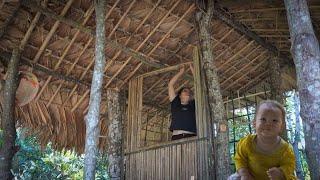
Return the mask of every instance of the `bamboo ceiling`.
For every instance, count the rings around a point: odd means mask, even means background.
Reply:
[[[25,0],[21,5],[16,1],[0,1],[0,24],[1,28],[0,43],[1,63],[5,64],[14,46],[24,47],[21,70],[32,71],[40,79],[40,90],[34,101],[30,104],[16,110],[19,116],[19,122],[41,134],[42,142],[53,141],[57,148],[71,148],[76,146],[80,152],[83,147],[85,129],[83,118],[88,109],[89,96],[94,60],[94,47],[95,17],[92,1],[86,0],[43,0],[40,5],[35,1]],[[168,0],[112,0],[107,2],[106,25],[106,59],[107,63],[104,76],[104,88],[127,89],[129,80],[139,75],[158,69],[192,61],[192,48],[197,45],[197,34],[194,23],[194,14],[197,10],[197,6],[189,1],[181,0],[172,1]],[[217,12],[243,25],[246,30],[254,32],[254,37],[265,39],[264,44],[231,26],[220,18],[215,18],[212,22],[212,44],[215,56],[215,65],[218,70],[223,95],[226,96],[232,91],[246,92],[268,79],[268,59],[279,55],[279,62],[286,72],[283,77],[286,88],[292,88],[295,83],[293,64],[290,54],[290,45],[286,14],[283,3],[275,1],[235,1],[228,0],[220,2]],[[143,88],[145,101],[167,107],[169,102],[167,96],[167,83],[176,71],[145,78]],[[320,2],[309,1],[311,15],[316,33],[319,34],[320,10]],[[192,86],[193,82],[186,78],[180,81],[178,86]],[[101,110],[103,115],[106,108],[103,101]],[[103,129],[100,136],[106,136],[107,129]],[[2,64],[1,71],[1,77],[6,72]],[[101,140],[101,147],[106,143]]]

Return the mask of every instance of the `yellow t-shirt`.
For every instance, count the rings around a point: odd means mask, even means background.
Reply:
[[[237,145],[236,153],[234,158],[237,172],[241,168],[247,168],[252,175],[253,175],[254,179],[261,180],[265,180],[263,179],[269,180],[267,173],[266,174],[267,170],[273,167],[279,167],[284,174],[287,180],[294,180],[297,178],[294,176],[295,164],[295,158],[292,147],[288,143],[281,139],[281,143],[280,147],[271,154],[264,154],[258,151],[257,152],[255,140],[256,135],[248,135],[240,140]]]

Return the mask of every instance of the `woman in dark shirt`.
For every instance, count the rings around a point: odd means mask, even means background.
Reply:
[[[171,121],[170,131],[172,131],[172,138],[170,139],[175,140],[185,138],[193,136],[196,136],[196,127],[195,106],[195,102],[193,98],[192,92],[190,88],[184,87],[179,90],[177,94],[175,92],[174,86],[177,80],[184,74],[185,70],[184,65],[180,70],[170,81],[168,85],[169,101],[170,99],[171,104],[172,122]],[[191,65],[190,64],[190,68],[193,74],[193,69]]]

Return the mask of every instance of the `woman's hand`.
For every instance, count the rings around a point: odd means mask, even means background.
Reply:
[[[194,76],[195,72],[194,74],[194,68],[192,64],[189,64],[189,67],[191,71],[193,76]]]
[[[185,68],[183,64],[180,68],[179,74],[183,74],[185,72]]]

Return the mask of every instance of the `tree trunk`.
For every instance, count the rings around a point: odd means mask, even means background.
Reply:
[[[292,43],[291,52],[295,63],[297,75],[298,86],[300,98],[301,110],[300,115],[302,119],[305,136],[307,160],[311,174],[311,179],[320,179],[320,110],[320,69],[319,65],[320,61],[320,55],[319,44],[315,36],[312,26],[309,12],[307,4],[305,0],[285,0],[285,4],[287,12],[287,17],[289,26],[291,43]]]
[[[14,111],[15,107],[15,97],[16,91],[18,84],[18,66],[20,58],[20,53],[18,48],[13,50],[12,56],[9,65],[7,73],[7,78],[3,90],[3,94],[0,95],[3,96],[3,110],[1,120],[1,124],[3,131],[3,142],[2,146],[0,150],[0,178],[5,180],[14,178],[10,171],[11,167],[12,159],[15,153],[15,141],[16,137],[15,120],[15,115]]]
[[[122,151],[123,133],[122,114],[125,113],[121,111],[121,106],[119,98],[119,92],[109,89],[107,91],[107,98],[108,118],[107,118],[110,123],[109,125],[108,132],[108,173],[111,180],[120,180],[121,178],[122,168],[123,156]]]
[[[85,152],[85,157],[84,161],[85,165],[84,170],[84,179],[89,180],[95,179],[96,160],[98,149],[97,144],[98,146],[98,136],[100,133],[99,125],[100,113],[101,91],[102,91],[103,76],[105,65],[105,23],[104,19],[105,15],[105,0],[95,0],[96,26],[96,33],[95,56],[95,64],[92,81],[90,96],[89,108],[88,113],[86,117],[86,129]]]
[[[205,80],[207,83],[207,92],[210,111],[211,123],[212,127],[216,127],[216,130],[213,130],[211,135],[214,139],[215,167],[215,179],[227,179],[231,173],[229,164],[228,133],[228,125],[227,120],[225,116],[225,112],[220,87],[219,81],[216,68],[214,65],[214,56],[212,51],[210,30],[212,19],[212,13],[214,6],[212,1],[208,1],[205,10],[197,12],[196,16],[199,40],[200,50],[201,64],[201,68],[203,68],[205,76]]]
[[[304,179],[302,167],[300,155],[298,147],[298,143],[301,141],[300,136],[301,127],[300,124],[300,111],[299,106],[300,106],[298,93],[296,91],[294,94],[294,104],[295,120],[295,132],[293,146],[294,151],[296,159],[296,172],[299,179]]]
[[[280,59],[279,59],[275,57],[271,57],[270,62],[269,60],[269,65],[270,83],[270,87],[271,95],[270,99],[275,100],[280,103],[283,104],[284,102],[283,90],[281,88],[282,79],[281,76],[281,70],[279,62]],[[281,137],[285,140],[287,141],[288,140],[286,127],[286,122],[285,120],[283,121],[284,127],[282,134],[281,132]]]

